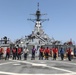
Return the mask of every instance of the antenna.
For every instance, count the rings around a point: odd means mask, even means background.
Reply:
[[[38,3],[37,7],[38,5],[38,11],[39,9],[39,1]]]
[[[41,14],[41,13],[39,9],[39,2],[37,5],[37,10],[35,14],[31,14],[29,15],[33,15],[37,18],[33,19],[27,19],[35,23],[37,22],[35,21],[40,21],[42,23],[46,21],[49,21],[49,19],[41,19],[41,16],[46,15],[48,14]]]

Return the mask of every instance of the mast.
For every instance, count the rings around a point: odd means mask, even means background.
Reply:
[[[39,18],[43,15],[47,15],[45,14],[41,14],[40,10],[39,9],[39,2],[37,5],[37,10],[35,14],[30,14],[36,16],[36,19],[31,19],[31,18],[27,20],[29,20],[35,23],[38,22],[42,23],[43,22],[48,20],[50,19],[43,19]]]
[[[30,14],[33,15],[37,18],[33,19],[27,19],[35,23],[34,31],[35,35],[37,32],[38,35],[44,33],[42,28],[42,24],[45,20],[46,21],[50,19],[41,19],[41,17],[42,15],[46,15],[47,14],[41,14],[40,10],[39,9],[39,2],[37,5],[37,10],[35,14]]]

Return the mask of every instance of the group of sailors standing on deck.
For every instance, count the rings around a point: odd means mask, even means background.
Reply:
[[[59,51],[57,47],[54,47],[50,49],[49,47],[47,47],[46,48],[42,46],[40,47],[40,49],[39,49],[39,60],[43,60],[44,58],[45,60],[49,60],[49,58],[51,56],[53,57],[53,60],[56,60],[57,57],[58,57],[59,54],[60,54],[61,60],[64,60],[64,55],[65,55],[65,52],[67,57],[67,56],[69,61],[71,61],[71,54],[72,54],[72,51],[70,47],[69,48],[67,48],[66,52],[64,51],[64,48],[61,47]],[[11,55],[12,55],[12,59],[15,60],[17,59],[17,60],[21,60],[21,55],[23,54],[24,55],[24,60],[27,60],[27,55],[28,55],[29,51],[27,47],[25,47],[23,49],[20,47],[17,48],[15,47],[12,49],[12,52],[11,51],[9,47],[7,47],[5,51],[3,49],[2,47],[0,47],[0,59],[2,59],[3,54],[5,53],[5,60],[9,59]],[[36,49],[34,45],[33,48],[31,49],[31,54],[32,56],[31,56],[31,60],[35,60],[35,53],[36,53]],[[74,53],[76,55],[76,49],[74,49]],[[58,54],[58,53],[60,53]],[[11,54],[12,53],[12,54]]]
[[[4,58],[6,59],[4,60],[8,60],[11,56],[13,60],[17,60],[15,59],[20,60],[21,60],[22,54],[24,55],[24,60],[27,60],[27,56],[29,51],[26,46],[26,49],[24,46],[23,50],[21,47],[15,48],[17,47],[13,47],[12,51],[10,48],[11,47],[7,47],[5,51],[4,48],[0,47],[0,60]]]
[[[71,61],[72,57],[73,49],[72,51],[70,47],[65,50],[63,50],[65,49],[61,47],[59,51],[57,47],[54,47],[50,49],[49,47],[45,48],[46,47],[41,46],[39,50],[39,60],[43,60],[44,57],[45,60],[49,60],[49,57],[52,56],[53,57],[53,61],[54,59],[55,61],[60,53],[61,60],[65,60],[64,59],[66,53],[66,57],[68,57],[68,60]],[[34,59],[35,61],[35,52],[36,50],[34,46],[33,45],[32,54],[32,61]],[[74,57],[76,54],[76,47],[74,50]]]
[[[12,52],[13,56],[13,61],[14,59],[17,60],[15,59],[21,60],[21,55],[24,54],[24,60],[27,60],[27,55],[29,51],[26,46],[26,49],[25,46],[23,50],[21,47],[15,48],[17,47],[13,48]]]

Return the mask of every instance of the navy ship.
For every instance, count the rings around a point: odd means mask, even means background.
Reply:
[[[4,58],[6,54],[6,50],[8,46],[12,51],[12,49],[14,46],[13,42],[7,37],[5,35],[4,37],[0,39],[0,47],[3,48],[3,52],[4,52],[3,56]]]
[[[24,37],[26,38],[22,38],[16,41],[15,44],[20,46],[21,47],[25,47],[23,46],[28,47],[29,46],[30,47],[34,45],[38,50],[38,46],[39,47],[42,45],[53,45],[51,44],[55,41],[54,38],[50,38],[44,31],[42,27],[42,23],[50,19],[41,19],[41,17],[42,15],[46,15],[47,14],[41,14],[41,11],[39,9],[39,2],[38,4],[38,8],[35,14],[30,14],[36,16],[36,18],[34,19],[29,19],[27,20],[31,21],[35,23],[34,29],[30,35],[26,36]]]
[[[31,51],[32,46],[36,46],[35,47],[37,50],[36,54],[37,53],[38,56],[39,52],[40,45],[41,47],[42,45],[46,47],[47,47],[47,46],[51,48],[51,47],[55,46],[59,48],[62,47],[66,48],[65,49],[70,46],[73,48],[74,48],[74,45],[70,42],[71,43],[66,43],[62,44],[61,41],[57,40],[53,39],[55,38],[50,38],[44,31],[42,27],[42,23],[50,19],[41,19],[41,17],[42,15],[46,15],[47,14],[41,14],[41,11],[39,9],[39,2],[37,6],[38,8],[35,14],[30,14],[36,16],[36,18],[34,19],[27,19],[30,21],[34,22],[35,26],[34,25],[34,29],[30,35],[26,36],[24,37],[26,38],[21,38],[15,41],[15,46],[25,47],[29,47],[27,48]]]

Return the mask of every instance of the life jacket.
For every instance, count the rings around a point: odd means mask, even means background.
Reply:
[[[68,54],[71,54],[72,50],[70,49],[66,51],[68,51]]]
[[[53,53],[57,53],[58,51],[57,47],[56,49],[55,47],[53,50]]]
[[[5,52],[9,54],[10,52],[10,48],[8,48],[5,50],[7,51]]]
[[[21,50],[22,52],[21,48],[18,48],[18,54],[21,54]]]
[[[45,49],[44,53],[45,52],[46,53],[50,53],[50,49]]]
[[[13,49],[13,53],[16,53],[16,49]]]
[[[71,54],[72,50],[70,49],[68,49],[66,50],[67,54]]]
[[[44,52],[44,49],[42,48],[40,48],[40,52]]]
[[[2,53],[2,49],[0,47],[0,53]]]

